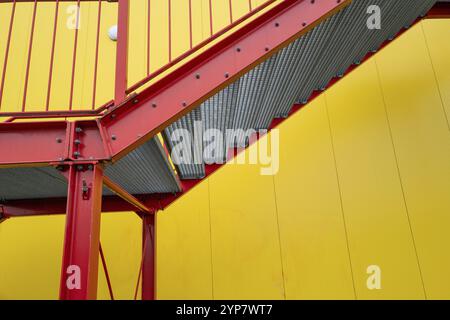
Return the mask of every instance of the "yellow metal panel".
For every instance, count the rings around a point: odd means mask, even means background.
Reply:
[[[0,299],[57,299],[59,295],[59,286],[63,244],[65,217],[61,216],[11,219],[0,224],[0,264]]]
[[[277,222],[277,217],[272,176],[261,176],[259,165],[227,165],[209,178],[210,195],[213,276],[214,280],[214,299],[281,299],[285,297]],[[249,149],[245,153],[248,159]],[[249,148],[253,150],[255,145]]]
[[[450,44],[448,40],[450,37],[450,19],[439,19],[437,20],[425,20],[422,24],[422,28],[425,34],[425,38],[432,63],[434,73],[438,82],[439,90],[445,112],[446,119],[450,129],[450,72],[447,71],[450,70]]]
[[[139,0],[137,1],[131,1],[130,4],[129,36],[129,52],[128,77],[129,85],[133,84],[144,78],[147,74],[147,33],[148,27],[147,23],[148,11],[148,1]],[[153,25],[157,29],[159,25],[153,24]]]
[[[150,56],[151,60],[151,64],[150,65],[151,71],[157,70],[164,65],[169,61],[168,52],[169,46],[168,37],[169,33],[168,22],[168,7],[167,2],[163,1],[151,1],[151,30],[150,34],[151,40]]]
[[[353,299],[354,295],[350,263],[346,240],[344,223],[340,203],[338,186],[332,150],[324,99],[320,97],[280,126],[280,170],[274,178],[280,229],[287,299]]]
[[[26,64],[28,51],[29,35],[31,25],[32,7],[22,3],[18,3],[16,6],[15,19],[12,34],[12,39],[9,54],[9,58],[6,73],[7,79],[5,83],[1,110],[5,112],[10,111],[18,111],[22,110],[22,97],[24,88]]]
[[[0,248],[0,299],[57,299],[59,295],[59,286],[65,222],[65,215],[55,216],[18,218],[6,221],[0,224],[0,241],[3,245]],[[102,223],[101,240],[115,296],[119,299],[133,299],[141,258],[142,243],[141,238],[141,220],[135,213],[111,213],[102,215]],[[99,259],[99,276],[98,299],[109,299],[109,294],[102,266]]]
[[[84,109],[92,109],[92,97],[94,73],[96,36],[97,24],[97,3],[91,2],[81,3],[80,10],[80,27],[78,35],[77,46],[76,68],[74,78],[73,105],[73,109],[81,110]],[[104,36],[107,30],[101,30]]]
[[[5,30],[5,32],[0,32],[0,86],[1,84],[1,76],[3,71],[5,54],[6,47],[7,43],[8,33],[10,21],[11,11],[12,5],[10,4],[5,4],[5,7],[1,10],[0,11],[0,30]],[[3,100],[0,104],[0,112],[6,110],[2,109],[5,107],[4,106]],[[5,119],[6,118],[0,117],[0,121],[4,121]]]
[[[48,84],[50,61],[49,47],[51,49],[52,41],[52,36],[53,29],[49,23],[47,23],[52,15],[55,7],[53,3],[41,3],[37,8],[32,50],[28,86],[26,99],[26,111],[33,111],[45,109]],[[20,23],[16,23],[15,26],[20,28]],[[26,56],[29,55],[27,51]]]
[[[96,107],[99,107],[113,98],[114,92],[116,48],[116,43],[110,40],[107,33],[110,27],[117,23],[117,5],[113,3],[108,3],[102,2],[102,12],[99,42],[99,59],[97,80],[96,101]],[[97,20],[95,17],[95,23],[91,24],[96,26]],[[87,85],[87,87],[91,92],[91,86]]]
[[[126,212],[124,213],[110,213],[102,215],[101,230],[101,242],[114,294],[114,299],[133,299],[139,272],[141,262],[142,250],[142,220],[133,212]],[[110,295],[108,289],[101,261],[99,259],[99,274],[98,299],[110,299]],[[141,299],[139,294],[138,299]]]
[[[399,299],[424,298],[423,288],[403,196],[383,100],[378,80],[376,66],[372,58],[348,76],[345,81],[340,82],[326,93],[326,98],[341,193],[343,210],[346,223],[357,299]],[[372,265],[381,268],[381,288],[377,290],[367,286],[368,275],[367,270]]]
[[[212,275],[210,238],[209,195],[208,184],[206,180],[193,190],[183,199],[175,203],[167,209],[157,214],[157,289],[157,299],[212,299]]]
[[[420,26],[416,26],[398,40],[394,42],[376,58],[378,66],[396,153],[408,211],[416,244],[426,291],[428,298],[450,298],[450,253],[447,249],[450,239],[450,171],[450,154],[449,141],[450,136],[433,70],[422,31]]]

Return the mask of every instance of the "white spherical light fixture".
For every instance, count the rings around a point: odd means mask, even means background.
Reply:
[[[114,25],[109,28],[108,33],[109,38],[113,41],[117,41],[117,25]]]

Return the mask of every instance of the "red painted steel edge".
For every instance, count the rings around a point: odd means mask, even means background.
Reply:
[[[110,158],[110,150],[102,129],[97,120],[87,120],[72,122],[63,121],[4,123],[0,123],[0,161],[0,167],[23,166],[35,166],[66,161],[91,161],[95,160],[108,161]]]
[[[188,113],[206,99],[225,87],[262,61],[266,59],[313,27],[319,22],[350,3],[350,1],[330,0],[317,1],[285,0],[251,22],[202,53],[153,85],[145,89],[130,101],[110,111],[100,119],[101,123],[105,128],[108,137],[114,135],[119,138],[111,142],[111,147],[113,158],[117,159],[144,143],[171,123]],[[307,25],[303,26],[304,21]]]
[[[437,2],[433,7],[427,14],[424,18],[433,19],[445,19],[450,18],[450,3],[448,2]]]
[[[75,165],[70,166],[67,205],[66,226],[61,276],[60,289],[60,300],[83,300],[96,298],[97,291],[100,226],[103,169],[98,163],[83,166]]]
[[[5,218],[10,218],[30,216],[53,215],[66,213],[66,198],[48,198],[46,199],[11,200],[10,200],[0,205],[3,207]],[[103,196],[102,205],[102,213],[126,211],[132,211],[136,210],[135,206],[129,203],[117,196]]]

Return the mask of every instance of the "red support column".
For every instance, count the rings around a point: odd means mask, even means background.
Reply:
[[[99,256],[99,244],[103,170],[97,162],[92,164],[76,165],[71,165],[68,176],[68,189],[66,223],[65,237],[61,276],[60,289],[60,300],[77,300],[96,299]]]
[[[145,215],[142,217],[143,223],[143,246],[142,269],[142,300],[155,300],[156,285],[155,284],[156,275],[155,254],[155,214],[150,215]]]
[[[117,105],[124,101],[126,97],[127,85],[128,56],[128,44],[129,22],[129,0],[118,0],[118,22],[117,26],[118,30],[117,39],[116,62],[115,85],[115,96],[114,101],[116,105]]]

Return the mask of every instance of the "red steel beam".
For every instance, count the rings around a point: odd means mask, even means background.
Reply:
[[[97,293],[98,269],[100,226],[103,168],[97,163],[93,163],[85,166],[75,165],[70,166],[67,205],[66,226],[61,276],[60,289],[60,300],[86,300],[96,299]]]
[[[0,166],[17,165],[36,165],[42,163],[46,163],[63,160],[68,157],[66,144],[69,127],[68,123],[64,121],[62,122],[45,122],[23,123],[0,123]]]
[[[450,2],[437,2],[427,14],[424,18],[431,19],[445,19],[450,18]]]
[[[217,43],[154,84],[140,92],[136,97],[113,109],[103,116],[100,121],[105,130],[107,138],[114,135],[119,138],[111,142],[111,150],[114,159],[118,159],[124,155],[147,141],[167,126],[191,111],[201,103],[240,77],[261,62],[265,60],[288,44],[308,31],[321,21],[349,4],[351,0],[324,0],[320,1],[292,0],[285,0]]]
[[[142,300],[155,300],[156,285],[156,281],[155,247],[156,249],[155,242],[155,232],[156,228],[155,223],[155,215],[149,215],[142,217],[143,225],[143,246],[142,269],[142,275],[141,294]]]
[[[107,161],[111,158],[110,153],[109,144],[103,130],[99,125],[98,121],[94,120],[84,120],[73,122],[63,121],[0,123],[0,167],[48,165],[64,161]]]
[[[4,218],[9,218],[33,216],[51,215],[66,214],[66,205],[67,201],[66,198],[48,198],[46,199],[37,199],[15,200],[10,200],[0,205],[3,209],[3,214]],[[136,210],[135,206],[130,204],[118,196],[103,196],[102,205],[102,213],[132,211]]]

